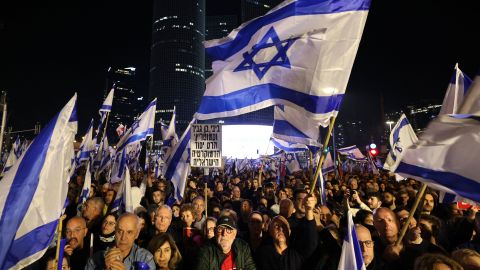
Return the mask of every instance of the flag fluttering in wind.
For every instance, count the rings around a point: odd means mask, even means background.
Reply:
[[[112,203],[111,213],[112,212],[125,213],[123,212],[133,213],[134,211],[132,202],[131,185],[130,176],[130,172],[127,165],[124,168],[125,171],[123,172],[124,178],[122,181],[115,199]]]
[[[76,159],[76,165],[77,169],[79,167],[91,158],[92,155],[95,150],[95,141],[93,138],[93,119],[92,119],[85,135],[84,134],[83,140],[78,151]]]
[[[81,193],[79,197],[78,203],[81,204],[82,204],[88,199],[91,189],[91,182],[92,184],[91,178],[90,163],[88,163],[86,169],[86,173],[84,178],[84,182]]]
[[[446,92],[442,105],[441,109],[439,114],[454,114],[458,113],[458,111],[469,88],[472,82],[471,79],[460,70],[457,63],[455,66],[455,70],[453,74]]]
[[[457,115],[440,115],[430,123],[416,143],[404,150],[403,157],[396,171],[403,176],[417,179],[436,189],[457,195],[480,203],[480,176],[478,172],[478,154],[480,150],[480,107],[480,73],[476,78],[468,92]]]
[[[10,169],[16,162],[20,157],[22,153],[22,145],[18,136],[13,144],[4,167],[2,175]]]
[[[392,172],[396,172],[395,171],[402,158],[403,153],[405,149],[409,147],[418,141],[418,139],[413,129],[405,115],[406,114],[402,114],[394,127],[392,128],[389,139],[390,147],[390,151],[387,157],[383,168]],[[399,177],[398,179],[403,179],[403,177]]]
[[[308,118],[316,121],[316,126],[327,126],[331,117],[337,115],[339,107],[343,98],[366,20],[371,0],[336,1],[287,0],[264,15],[241,25],[224,38],[205,42],[206,51],[213,61],[212,67],[214,74],[208,79],[205,92],[195,118],[201,120],[240,115],[274,105],[285,105],[295,108]]]
[[[97,128],[97,130],[99,133],[102,128],[107,115],[107,113],[111,112],[113,102],[114,92],[114,87],[113,87],[108,94],[99,110],[100,119],[99,124]],[[104,136],[106,136],[105,133]]]
[[[165,171],[164,175],[167,180],[172,182],[174,187],[174,199],[179,200],[183,199],[186,182],[187,177],[190,172],[190,149],[191,127],[191,123],[190,123],[177,144],[175,146],[172,151],[172,155],[169,161],[165,167]]]
[[[303,144],[299,143],[293,143],[289,142],[276,138],[271,137],[270,139],[274,146],[286,152],[303,152],[307,150],[308,150],[307,146]]]
[[[76,94],[65,106],[45,127],[31,144],[27,150],[5,175],[0,184],[0,238],[0,269],[21,269],[39,259],[45,252],[52,240],[67,197],[68,183],[73,160],[75,156],[73,147],[74,137],[77,131],[77,121],[75,105],[77,98]]]
[[[361,152],[356,145],[338,149],[337,151],[340,155],[344,155],[345,156],[349,159],[357,161],[366,161],[366,158]]]
[[[295,109],[283,105],[279,105],[274,107],[274,120],[272,137],[291,143],[296,143],[318,147],[320,147],[319,138],[320,130],[318,125],[316,125],[315,121],[309,119]]]
[[[176,123],[175,125],[176,117],[176,112],[174,108],[174,110],[170,122],[167,129],[166,130],[162,128],[161,127],[162,141],[162,145],[161,149],[164,153],[163,160],[166,162],[168,162],[171,156],[172,152],[173,149],[178,142],[179,141],[178,136],[176,133]]]

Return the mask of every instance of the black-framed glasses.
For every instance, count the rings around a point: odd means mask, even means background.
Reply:
[[[218,234],[223,234],[225,232],[226,234],[230,234],[233,233],[233,229],[227,227],[221,226],[219,226],[215,228],[215,232]]]
[[[365,246],[368,248],[372,248],[374,243],[374,241],[370,240],[366,240],[368,241],[358,241],[360,246],[364,245]]]

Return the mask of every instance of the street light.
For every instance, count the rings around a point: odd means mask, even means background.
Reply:
[[[390,133],[392,129],[392,124],[394,124],[394,122],[389,120],[390,121],[386,121],[386,125],[387,123],[389,125]]]

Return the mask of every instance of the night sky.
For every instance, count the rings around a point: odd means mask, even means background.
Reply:
[[[79,95],[79,108],[80,126],[79,133],[83,133],[91,116],[95,118],[105,90],[106,69],[110,66],[136,66],[142,80],[142,90],[147,93],[153,0],[133,1],[46,1],[3,1],[0,5],[0,90],[8,90],[9,113],[8,124],[15,130],[33,127],[37,121],[44,125],[67,101],[76,91]],[[480,8],[470,4],[477,1],[435,1],[431,0],[411,1],[374,0],[368,17],[360,47],[353,68],[345,100],[340,111],[342,118],[379,120],[380,96],[382,92],[386,112],[403,108],[411,102],[428,99],[442,100],[456,61],[464,72],[473,77],[480,66],[479,22]],[[207,0],[207,12],[221,13],[217,1]],[[228,5],[232,0],[223,0],[223,6]]]

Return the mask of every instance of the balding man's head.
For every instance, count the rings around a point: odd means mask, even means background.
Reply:
[[[356,225],[355,228],[356,228],[357,238],[359,242],[359,244],[361,248],[364,261],[366,268],[371,263],[374,258],[374,243],[372,240],[371,234],[369,230],[365,227],[362,225]]]
[[[379,234],[381,239],[389,244],[393,244],[397,240],[399,229],[399,223],[397,218],[394,212],[388,208],[380,207],[374,211],[374,225],[376,229]]]
[[[83,248],[83,242],[88,230],[86,226],[86,222],[84,218],[76,216],[74,217],[73,217],[67,222],[66,227],[66,237],[68,245],[74,249],[81,248],[79,249]]]
[[[130,213],[125,213],[119,217],[116,228],[115,232],[115,236],[116,246],[124,253],[128,254],[132,247],[139,234],[140,230],[140,220],[137,215]]]

